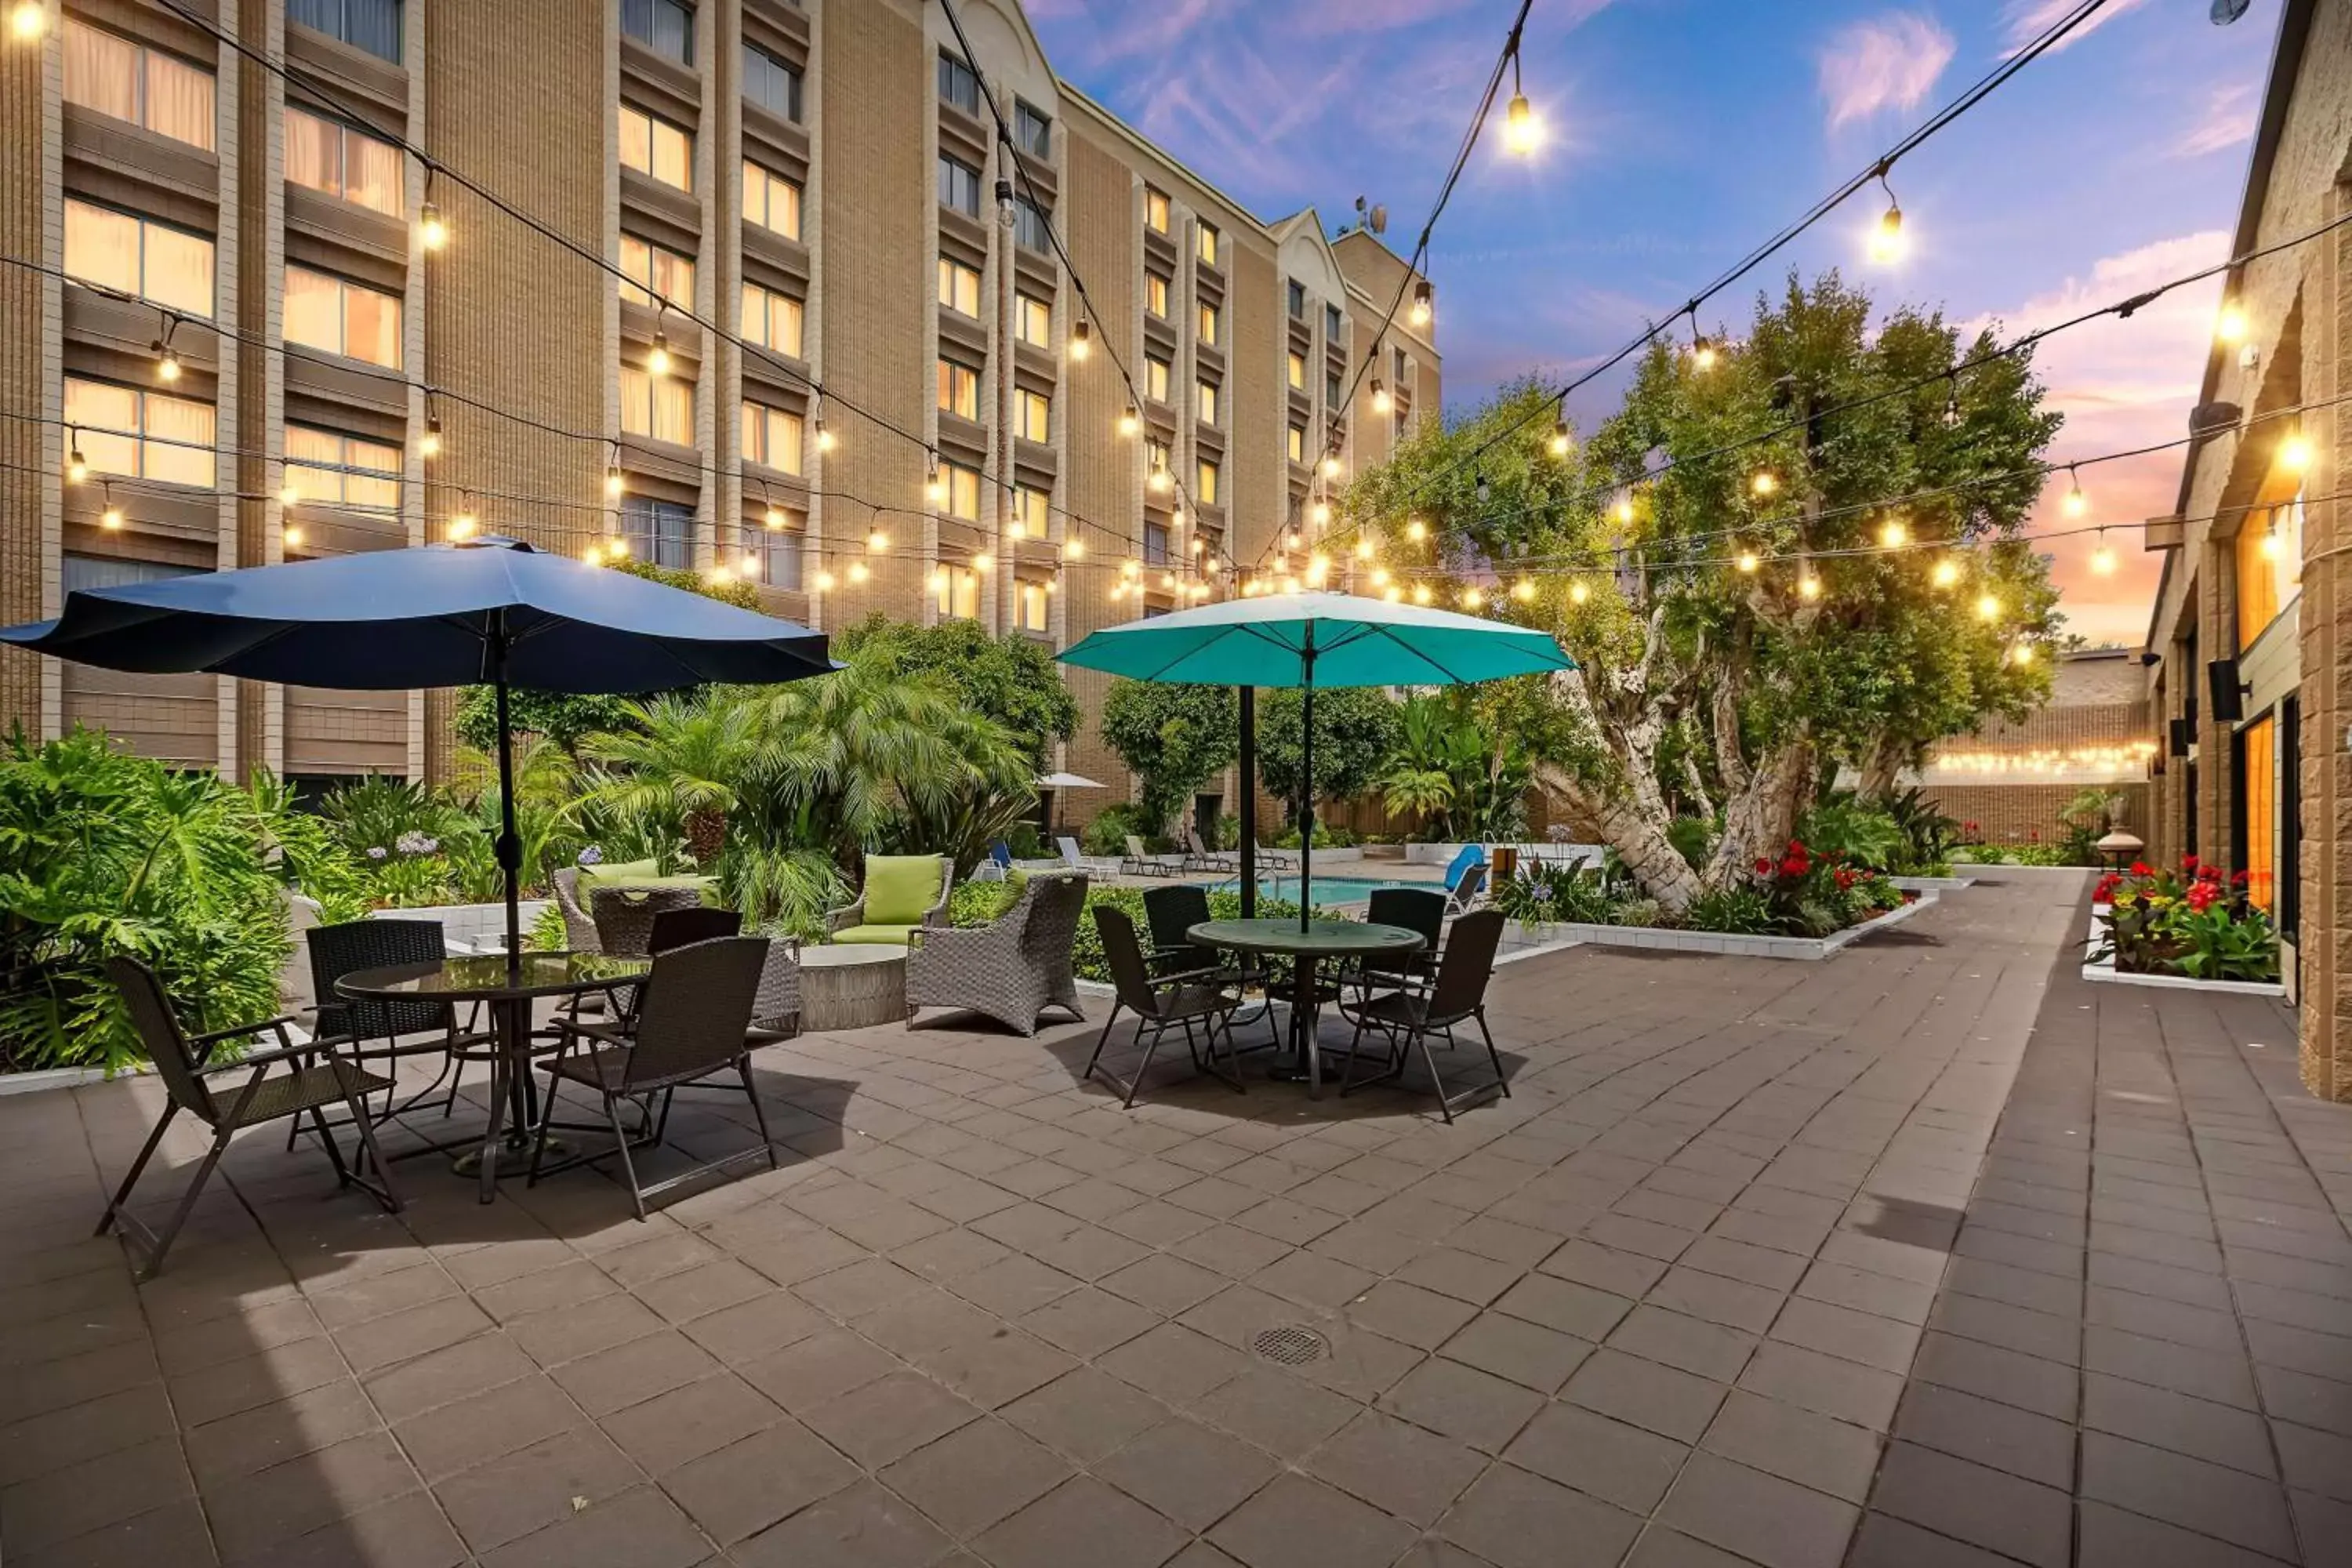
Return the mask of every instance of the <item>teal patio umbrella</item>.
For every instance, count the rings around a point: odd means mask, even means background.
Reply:
[[[1244,688],[1294,688],[1302,690],[1305,753],[1300,893],[1302,931],[1311,904],[1313,810],[1313,697],[1318,688],[1456,685],[1572,668],[1575,663],[1548,633],[1440,609],[1333,592],[1307,592],[1231,599],[1097,630],[1060,656],[1066,663],[1138,679],[1171,683],[1228,685]],[[1255,832],[1242,833],[1242,886],[1244,901],[1255,901]],[[1254,726],[1244,725],[1242,766],[1244,813],[1255,793]]]

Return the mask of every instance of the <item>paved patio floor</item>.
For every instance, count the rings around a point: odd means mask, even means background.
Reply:
[[[160,1280],[134,1288],[116,1243],[86,1234],[157,1107],[148,1081],[0,1100],[0,1550],[11,1568],[58,1563],[553,1564],[1187,1568],[1670,1568],[2352,1563],[2352,1110],[2314,1104],[2294,1086],[2292,1018],[2274,1005],[2081,984],[2065,949],[2087,889],[2083,878],[2000,875],[1824,965],[1581,949],[1498,971],[1492,1010],[1516,1092],[1442,1126],[1426,1101],[1388,1089],[1311,1105],[1295,1087],[1170,1083],[1129,1113],[1079,1079],[1092,1028],[1022,1039],[959,1024],[797,1039],[757,1063],[786,1165],[698,1192],[643,1225],[604,1176],[576,1170],[485,1207],[435,1159],[397,1165],[410,1209],[392,1217],[334,1185],[317,1151],[248,1133]],[[680,1100],[675,1139],[705,1156],[748,1146],[740,1099]],[[1293,1366],[1253,1351],[1262,1331],[1304,1328],[1319,1354]]]

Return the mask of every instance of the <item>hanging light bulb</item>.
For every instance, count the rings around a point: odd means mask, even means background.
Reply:
[[[820,413],[813,420],[814,442],[817,451],[822,454],[833,452],[837,445],[836,437],[827,427],[824,418]]]
[[[1082,537],[1073,535],[1066,539],[1061,548],[1061,558],[1067,563],[1082,560],[1086,552],[1086,545]]]
[[[1631,524],[1635,519],[1635,506],[1632,491],[1629,489],[1622,493],[1614,508],[1614,519],[1621,524]]]
[[[1139,433],[1140,426],[1139,413],[1134,405],[1129,404],[1118,419],[1118,433],[1124,437],[1133,437]]]
[[[167,340],[157,340],[150,348],[157,359],[157,375],[159,380],[167,384],[175,383],[180,379],[183,366],[177,350]]]
[[[2071,464],[2068,470],[2070,478],[2070,489],[2063,502],[2063,512],[2069,517],[2079,518],[2087,512],[2088,500],[2081,486],[2074,467]]]
[[[1761,563],[1759,554],[1751,549],[1743,549],[1738,552],[1735,563],[1737,570],[1745,574],[1753,574],[1759,570]]]
[[[1878,536],[1882,547],[1891,550],[1902,548],[1908,541],[1908,529],[1905,521],[1899,517],[1889,517],[1882,523]]]
[[[1353,548],[1356,557],[1360,561],[1370,561],[1375,553],[1374,538],[1368,533],[1360,536]]]
[[[2093,573],[2099,575],[2111,575],[2116,572],[2117,564],[2116,554],[2105,540],[2105,531],[2103,528],[2098,533],[2096,542],[2090,559],[2090,567]]]
[[[2028,643],[2020,643],[2012,648],[2011,657],[2015,664],[2021,667],[2030,666],[2034,660],[2035,656],[2032,646]]]
[[[604,545],[608,559],[618,561],[629,559],[632,548],[625,536],[616,536],[608,539]]]
[[[452,537],[462,538],[472,536],[478,525],[470,505],[470,498],[468,494],[461,497],[458,510],[451,524]]]
[[[436,204],[428,198],[421,204],[418,217],[418,236],[421,247],[426,251],[437,251],[445,246],[447,237],[446,226]]]
[[[1206,548],[1206,542],[1196,533],[1190,540],[1187,547],[1190,553],[1196,555],[1203,554]]]
[[[420,440],[419,447],[421,456],[428,459],[437,458],[442,450],[442,431],[441,423],[437,416],[429,414],[426,422],[425,430]]]
[[[871,554],[880,554],[887,551],[890,542],[888,533],[877,525],[870,529],[866,541],[866,551]]]
[[[105,488],[100,521],[102,529],[111,531],[121,530],[125,521],[123,510],[111,500],[110,482]]]
[[[1334,453],[1326,455],[1321,460],[1320,468],[1321,476],[1327,480],[1339,479],[1342,470],[1340,458]]]
[[[1513,54],[1514,93],[1507,104],[1505,129],[1505,145],[1509,152],[1522,157],[1533,155],[1541,143],[1541,128],[1529,101],[1520,88],[1518,55],[1515,47]]]
[[[617,464],[609,464],[604,478],[604,492],[608,499],[619,499],[625,493],[625,482],[623,472]]]
[[[1140,561],[1130,557],[1122,563],[1121,574],[1123,577],[1132,580],[1139,577],[1142,568]]]
[[[1074,321],[1068,343],[1068,356],[1074,362],[1081,363],[1088,359],[1091,350],[1091,326],[1088,321],[1082,317]]]
[[[1149,481],[1150,488],[1156,492],[1165,493],[1172,487],[1172,479],[1164,463],[1155,462],[1150,471]]]
[[[1391,580],[1391,574],[1385,567],[1373,569],[1370,576],[1370,585],[1376,588],[1386,587]]]
[[[66,469],[66,479],[68,483],[79,484],[86,481],[89,476],[89,468],[79,444],[78,428],[69,433],[69,448]]]
[[[1297,576],[1286,574],[1280,581],[1280,591],[1286,595],[1296,595],[1299,589],[1299,581]]]
[[[1386,588],[1382,595],[1383,599],[1389,603],[1396,603],[1401,602],[1403,596],[1402,589],[1392,585]]]
[[[1058,580],[1055,578],[1046,578],[1043,584],[1043,591],[1049,595],[1058,593]]]
[[[1486,475],[1482,471],[1475,476],[1475,498],[1482,505],[1491,499],[1491,486]]]
[[[1521,603],[1530,602],[1534,598],[1536,591],[1534,582],[1523,573],[1514,584],[1511,592],[1513,598]]]
[[[834,573],[827,569],[820,569],[814,579],[814,588],[819,593],[829,593],[835,590],[836,579]]]
[[[1563,414],[1556,418],[1549,442],[1549,451],[1554,458],[1564,458],[1569,456],[1572,446],[1570,431]]]
[[[299,487],[290,470],[283,475],[278,498],[282,506],[289,507],[298,503],[301,498]]]
[[[1174,590],[1177,586],[1177,579],[1173,572],[1163,572],[1161,584],[1163,590]]]
[[[1181,529],[1185,521],[1185,510],[1180,500],[1171,509],[1171,529]]]
[[[1717,349],[1713,340],[1701,332],[1696,313],[1700,303],[1695,299],[1686,308],[1692,332],[1691,362],[1695,371],[1705,372],[1712,370],[1717,362]]]
[[[1285,546],[1286,550],[1297,551],[1302,548],[1304,541],[1300,531],[1294,527],[1285,535]]]
[[[46,7],[37,0],[18,0],[11,8],[10,24],[12,35],[20,41],[31,41],[41,37],[47,26]]]
[[[1319,498],[1312,503],[1310,510],[1311,521],[1319,529],[1328,525],[1331,515],[1330,508],[1328,501]]]
[[[1329,569],[1328,558],[1318,552],[1308,561],[1305,573],[1305,581],[1307,586],[1320,589],[1328,582]]]
[[[1801,597],[1808,601],[1816,600],[1822,595],[1822,584],[1819,578],[1809,570],[1801,576],[1798,588]]]
[[[1759,498],[1769,497],[1778,491],[1780,480],[1772,469],[1759,469],[1751,478],[1750,486],[1752,492]]]
[[[1007,521],[1004,528],[1005,537],[1017,542],[1024,538],[1026,533],[1026,523],[1017,516]]]
[[[1409,314],[1411,324],[1417,328],[1424,328],[1430,324],[1433,314],[1433,290],[1431,282],[1423,280],[1417,283]]]
[[[1466,588],[1462,597],[1463,607],[1467,611],[1475,613],[1482,609],[1485,602],[1484,595],[1481,590],[1475,586]]]
[[[1408,541],[1414,543],[1420,543],[1425,542],[1428,536],[1427,525],[1420,519],[1416,517],[1408,519],[1405,531]]]
[[[650,375],[657,377],[669,375],[672,366],[672,359],[664,328],[657,313],[657,322],[654,331],[653,341],[646,361],[646,370]],[[666,312],[667,305],[665,301],[661,311]]]
[[[943,593],[949,588],[950,581],[949,573],[943,567],[933,570],[928,580],[930,590],[935,594]],[[1116,589],[1113,597],[1118,596]]]
[[[1958,372],[1956,370],[1948,376],[1948,396],[1944,415],[1944,421],[1948,427],[1958,427],[1962,422],[1963,416],[1958,392]]]
[[[1589,602],[1591,595],[1591,586],[1580,577],[1571,581],[1567,595],[1571,604],[1580,605]]]
[[[2277,561],[2284,552],[2284,542],[2273,522],[2264,532],[2260,542],[2260,552],[2265,560]]]
[[[2215,326],[2215,336],[2222,344],[2233,346],[2242,342],[2247,332],[2247,319],[2242,308],[2236,302],[2225,302],[2217,315]]]
[[[1412,594],[1413,600],[1417,605],[1426,605],[1432,603],[1433,596],[1432,589],[1425,584],[1415,585]]]
[[[1392,410],[1392,400],[1382,380],[1376,374],[1371,378],[1370,388],[1371,406],[1375,414],[1387,415]]]
[[[927,500],[934,507],[944,505],[948,500],[948,487],[941,470],[939,454],[934,448],[929,454],[926,489]]]
[[[1989,592],[1980,595],[1977,601],[1976,609],[1979,619],[1989,622],[1998,618],[2002,609],[2001,602],[1998,596]]]
[[[287,527],[283,531],[283,542],[287,549],[299,549],[303,544],[306,537],[304,530],[298,525]]]
[[[1961,570],[1958,562],[1947,558],[1937,562],[1931,575],[1933,584],[1937,588],[1948,588],[1957,584],[1961,575]]]
[[[1874,226],[1870,237],[1869,250],[1872,260],[1883,264],[1891,264],[1901,259],[1906,247],[1903,226],[1903,215],[1887,179],[1889,166],[1882,162],[1876,171],[1876,175],[1888,198],[1888,207]]]
[[[973,553],[970,561],[971,569],[977,574],[985,574],[993,569],[994,558],[992,553],[983,550]]]
[[[2279,444],[2277,454],[2280,464],[2292,473],[2302,474],[2308,470],[2314,458],[2314,448],[2308,438],[2298,431],[2288,434]]]
[[[783,510],[771,500],[764,505],[763,526],[768,531],[781,531],[786,527],[787,519]]]
[[[592,543],[583,548],[581,558],[584,563],[592,567],[601,567],[603,563],[603,553],[599,545]]]

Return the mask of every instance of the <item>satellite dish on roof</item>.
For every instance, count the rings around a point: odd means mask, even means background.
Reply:
[[[2211,0],[2209,15],[2213,25],[2226,26],[2241,19],[2250,8],[2251,0]]]

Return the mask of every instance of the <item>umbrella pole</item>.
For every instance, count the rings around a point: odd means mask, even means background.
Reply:
[[[518,970],[520,963],[519,878],[521,856],[515,814],[508,668],[508,636],[504,610],[494,611],[490,639],[498,733],[501,828],[495,853],[504,879],[506,948],[509,971]]]
[[[1307,626],[1303,656],[1302,717],[1302,777],[1300,786],[1301,858],[1299,929],[1302,935],[1307,931],[1311,910],[1312,841],[1315,830],[1313,752],[1313,701],[1315,661],[1314,624],[1310,620]]]
[[[1239,721],[1239,826],[1241,919],[1255,919],[1257,900],[1256,836],[1256,732],[1254,687],[1244,685],[1238,689]]]

